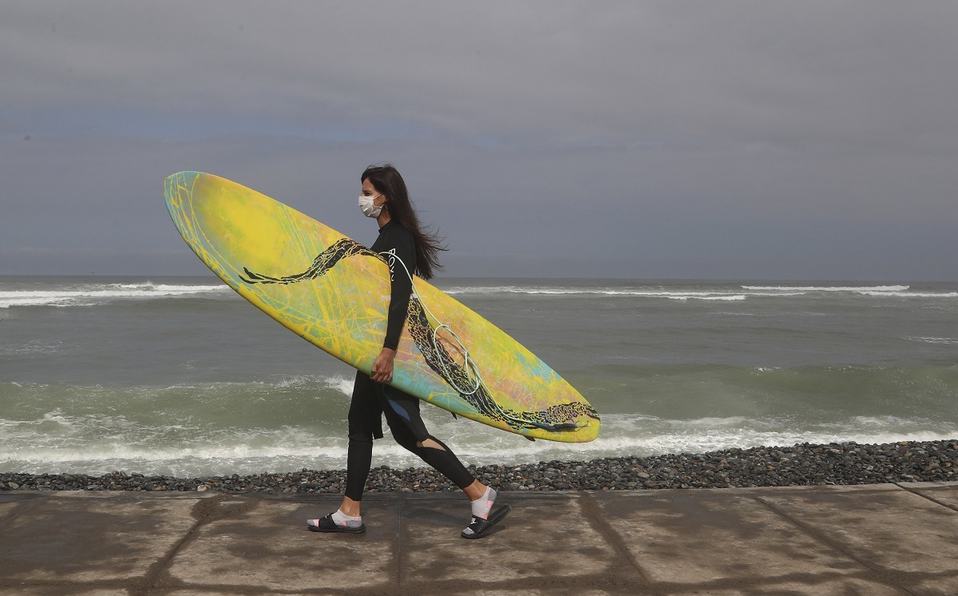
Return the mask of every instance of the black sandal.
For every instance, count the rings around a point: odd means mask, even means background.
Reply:
[[[477,539],[484,536],[511,511],[511,506],[507,504],[498,507],[491,511],[488,518],[484,519],[474,516],[468,526],[462,531],[461,536],[468,539]]]
[[[307,520],[307,526],[310,531],[360,534],[366,532],[366,527],[364,523],[357,527],[341,526],[332,519],[331,514],[318,518],[318,525],[311,524],[312,519]]]

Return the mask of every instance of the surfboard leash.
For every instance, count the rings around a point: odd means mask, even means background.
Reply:
[[[440,354],[437,337],[438,331],[443,328],[447,329],[450,335],[454,338],[464,356],[464,364],[472,370],[476,379],[475,387],[470,390],[466,390],[458,386],[445,362],[440,358],[438,362],[447,381],[462,395],[473,395],[478,391],[482,383],[482,379],[478,367],[470,356],[468,350],[461,339],[448,324],[441,322],[428,308],[416,289],[414,280],[412,275],[401,258],[395,254],[395,248],[378,253],[387,256],[389,269],[394,270],[394,261],[398,260],[409,278],[412,292],[425,312],[437,323],[436,327],[431,328],[431,339],[435,353]]]
[[[438,331],[444,327],[454,338],[464,356],[464,364],[471,369],[476,379],[476,386],[467,392],[455,382],[454,377],[443,358],[435,358],[445,380],[463,396],[475,395],[482,386],[482,378],[477,365],[470,356],[468,350],[461,339],[449,325],[440,321],[427,307],[415,287],[415,283],[412,275],[401,258],[395,254],[395,248],[386,251],[382,251],[378,254],[387,256],[390,271],[394,270],[394,261],[398,260],[409,278],[412,293],[423,310],[437,323],[436,327],[430,328],[434,354],[441,354],[437,338]],[[553,432],[564,431],[572,431],[581,427],[573,422],[551,424],[514,416],[505,411],[501,405],[493,399],[489,399],[496,409],[501,417],[519,425],[529,425]]]

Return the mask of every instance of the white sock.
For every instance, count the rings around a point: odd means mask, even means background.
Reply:
[[[355,527],[362,525],[362,520],[361,516],[350,516],[343,513],[341,509],[337,509],[337,511],[332,514],[331,518],[340,526]]]
[[[488,519],[489,512],[497,495],[497,492],[489,486],[487,486],[483,496],[478,499],[471,501],[471,505],[472,515],[484,519]]]

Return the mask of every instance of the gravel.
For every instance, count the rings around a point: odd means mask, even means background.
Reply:
[[[530,464],[469,466],[470,471],[485,484],[509,491],[607,490],[776,486],[833,484],[838,485],[924,481],[958,481],[958,439],[937,441],[908,441],[879,444],[847,442],[823,444],[802,443],[787,447],[734,448],[704,453],[667,454],[643,457],[616,457],[579,461],[554,460]],[[305,468],[296,472],[181,478],[114,471],[105,475],[0,473],[0,491],[32,490],[214,491],[232,493],[303,494],[343,494],[345,487],[345,470],[310,470]],[[429,467],[394,469],[382,466],[371,469],[366,486],[366,493],[403,491],[410,492],[457,491],[456,486]]]

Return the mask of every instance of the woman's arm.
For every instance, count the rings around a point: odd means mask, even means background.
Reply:
[[[407,315],[408,304],[412,289],[411,281],[402,265],[398,262],[394,262],[391,275],[391,292],[387,318],[387,329],[383,344],[383,349],[374,363],[371,378],[377,382],[391,382],[393,365],[392,364]],[[416,269],[416,257],[414,240],[410,232],[404,231],[394,244],[395,253],[403,262],[411,275]]]
[[[391,296],[387,320],[387,330],[383,346],[395,350],[397,346],[407,314],[408,303],[412,288],[410,279],[400,263],[395,261],[392,269]],[[414,248],[414,242],[411,234],[406,233],[400,241],[396,243],[395,253],[404,263],[410,274],[414,273],[416,265],[416,254]]]

